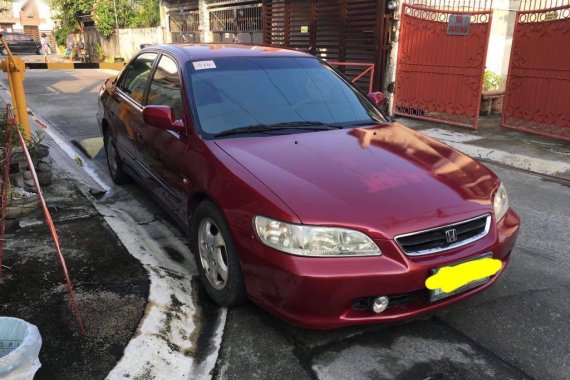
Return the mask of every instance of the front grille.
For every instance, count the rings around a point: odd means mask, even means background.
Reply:
[[[487,235],[491,221],[491,216],[489,214],[456,223],[440,227],[398,236],[395,239],[400,248],[409,256],[417,256],[435,253],[465,245],[480,239]],[[455,236],[456,240],[448,239],[448,234],[455,229]]]

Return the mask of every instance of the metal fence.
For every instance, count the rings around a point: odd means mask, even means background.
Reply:
[[[502,126],[570,141],[570,5],[568,0],[561,1],[553,0],[529,0],[521,2],[521,7],[516,16],[514,34],[502,116]]]
[[[398,59],[395,86],[394,113],[398,115],[447,123],[454,125],[477,128],[481,101],[482,85],[492,16],[491,1],[457,1],[453,2],[439,1],[429,1],[420,5],[404,4],[402,11]],[[461,25],[460,29],[453,28]],[[468,11],[463,9],[469,7]]]

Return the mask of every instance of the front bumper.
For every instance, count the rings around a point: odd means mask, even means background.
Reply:
[[[266,310],[297,326],[315,329],[327,329],[350,325],[397,321],[418,316],[424,313],[436,310],[469,297],[491,286],[506,268],[519,231],[519,218],[512,208],[496,227],[492,227],[488,235],[482,239],[462,247],[440,253],[417,257],[406,257],[393,240],[376,240],[383,256],[344,258],[312,258],[293,256],[276,251],[262,244],[251,233],[238,228],[233,229],[249,297]],[[431,303],[424,283],[432,269],[479,256],[490,252],[494,258],[499,259],[504,263],[503,268],[487,283],[459,294]],[[390,306],[380,315],[354,306],[364,299],[381,295],[390,296]]]

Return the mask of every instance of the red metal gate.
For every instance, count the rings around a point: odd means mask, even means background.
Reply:
[[[502,126],[513,128],[570,141],[570,3],[566,0],[549,0],[548,4],[532,0],[522,2],[516,17],[514,35],[502,117]]]
[[[457,0],[453,1],[428,0],[418,4],[403,4],[398,57],[395,87],[394,113],[398,115],[442,122],[455,125],[477,128],[478,123],[483,79],[492,14],[492,1]],[[451,27],[460,23],[467,26],[455,32]],[[464,18],[470,18],[468,23]]]

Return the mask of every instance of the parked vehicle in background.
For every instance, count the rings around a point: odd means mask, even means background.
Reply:
[[[203,285],[213,300],[224,306],[236,305],[249,298],[267,310],[296,325],[311,328],[330,328],[354,324],[397,321],[444,307],[475,294],[490,286],[506,268],[519,230],[519,216],[510,208],[505,187],[493,172],[480,163],[443,144],[392,121],[380,111],[381,93],[364,94],[325,62],[313,56],[293,50],[264,46],[203,44],[154,46],[141,50],[118,76],[105,81],[100,91],[98,117],[104,138],[110,175],[118,185],[133,178],[143,185],[187,232]]]
[[[40,43],[27,35],[22,33],[2,33],[3,37],[5,38],[12,53],[17,54],[35,54],[42,55],[41,45]],[[7,55],[7,51],[4,47],[0,47],[0,53],[3,55]]]

